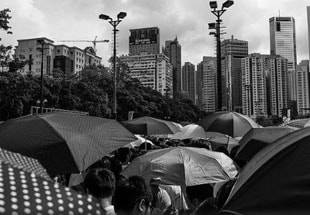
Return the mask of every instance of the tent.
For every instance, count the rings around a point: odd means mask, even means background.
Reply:
[[[262,150],[254,156],[241,172],[223,208],[223,213],[244,214],[250,215],[255,214],[267,215],[271,214],[275,215],[290,214],[309,214],[310,210],[309,200],[310,194],[310,128],[305,128],[288,134]]]

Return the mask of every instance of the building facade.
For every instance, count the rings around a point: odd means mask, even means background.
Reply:
[[[140,54],[142,55],[121,56],[120,59],[122,62],[127,64],[129,68],[129,75],[133,78],[138,79],[144,87],[149,87],[159,92],[163,95],[167,96],[172,97],[173,92],[172,83],[172,66],[170,63],[168,58],[163,54],[144,54],[146,55]]]
[[[195,65],[189,62],[185,62],[185,63],[182,68],[182,91],[184,95],[188,98],[194,102],[195,102],[196,92],[196,86],[195,82],[196,78],[195,69]]]
[[[247,57],[241,60],[242,74],[242,106],[243,114],[247,115],[254,118],[261,116],[268,116],[268,110],[267,101],[268,103],[267,94],[267,87],[266,68],[265,68],[267,57],[263,55],[257,54],[252,54]]]
[[[296,72],[297,78],[297,107],[298,113],[299,115],[303,115],[308,114],[310,109],[309,92],[309,60],[304,60],[300,62],[300,63],[297,67],[297,74]]]
[[[248,56],[248,42],[246,41],[235,39],[232,35],[231,39],[224,40],[221,44],[222,56],[222,109],[230,111],[242,112],[242,101],[241,68],[241,59]]]
[[[308,6],[307,9],[307,13],[308,27],[308,38],[309,52],[309,61],[310,59],[310,6]]]
[[[197,87],[198,89],[197,93],[198,95],[198,103],[200,107],[203,111],[210,112],[215,112],[216,110],[217,98],[217,73],[216,58],[214,57],[203,57],[203,61],[197,66],[197,73],[199,76],[197,77],[197,82],[201,85]]]
[[[101,61],[101,57],[97,56],[94,51],[92,47],[88,47],[83,50],[77,47],[71,47],[64,45],[54,45],[54,42],[47,38],[43,37],[41,38],[37,38],[18,40],[18,46],[16,46],[15,53],[16,57],[22,60],[29,60],[29,64],[25,65],[25,66],[22,70],[23,73],[31,73],[34,75],[40,75],[41,71],[41,61],[42,57],[41,50],[41,45],[38,41],[44,40],[43,57],[43,75],[53,76],[53,70],[57,68],[67,75],[79,75],[83,68],[90,65],[100,65]]]
[[[270,51],[271,55],[280,55],[288,60],[288,75],[287,73],[288,81],[288,90],[289,88],[288,97],[289,101],[297,101],[296,73],[297,60],[296,47],[296,40],[295,21],[293,17],[273,17],[269,19],[270,29]]]
[[[164,54],[168,57],[173,67],[173,86],[174,96],[178,96],[176,95],[182,93],[182,73],[181,50],[181,46],[178,41],[176,37],[175,39],[171,41],[171,40],[165,42]]]
[[[160,52],[160,32],[158,27],[150,27],[152,28],[148,28],[132,29],[130,30],[129,43],[129,55],[151,54],[159,54]]]

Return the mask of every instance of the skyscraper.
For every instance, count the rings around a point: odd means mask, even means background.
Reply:
[[[160,52],[160,32],[158,27],[150,27],[152,28],[148,28],[132,29],[130,30],[129,43],[129,55],[139,55],[144,53],[145,54],[159,54]]]
[[[236,39],[232,35],[231,39],[224,40],[221,45],[222,53],[222,76],[223,80],[222,89],[222,105],[224,110],[242,112],[242,97],[241,74],[241,59],[248,56],[248,42]]]
[[[172,64],[173,68],[173,88],[174,96],[178,95],[181,93],[182,89],[182,73],[181,66],[182,68],[181,55],[181,46],[178,41],[176,37],[173,41],[170,40],[165,42],[164,54],[170,59],[170,63]]]
[[[280,55],[288,60],[288,75],[287,73],[288,81],[288,90],[289,88],[288,97],[289,101],[296,101],[297,92],[296,83],[296,66],[297,62],[296,51],[296,40],[295,25],[295,21],[293,17],[273,17],[269,19],[270,29],[270,49],[271,55]]]
[[[195,84],[196,77],[195,76],[195,65],[189,62],[185,62],[185,63],[182,68],[182,91],[188,98],[194,102],[195,102],[195,97],[196,93]]]
[[[309,60],[304,60],[300,62],[300,63],[297,67],[297,106],[298,114],[304,115],[305,114],[310,112],[306,109],[310,108],[309,93]]]
[[[310,6],[307,7],[307,11],[308,25],[308,38],[309,52],[309,61],[310,59]]]
[[[198,77],[197,78],[197,84],[201,85],[199,86],[198,87],[199,91],[197,92],[199,100],[199,105],[201,109],[207,112],[212,112],[216,111],[217,93],[217,75],[216,58],[214,57],[203,57],[203,61],[198,65],[197,70]]]
[[[242,96],[243,114],[253,117],[264,116],[268,115],[268,109],[267,102],[268,104],[267,93],[267,84],[265,62],[267,60],[267,56],[258,54],[252,54],[247,57],[241,60],[242,74]]]

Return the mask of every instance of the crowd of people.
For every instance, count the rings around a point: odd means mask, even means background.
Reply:
[[[210,144],[202,140],[186,140],[182,141],[170,140],[166,138],[151,137],[147,137],[153,143],[144,143],[139,146],[131,148],[121,148],[110,156],[106,156],[88,168],[84,173],[80,174],[82,179],[78,184],[72,184],[69,177],[65,183],[73,189],[84,194],[89,194],[95,197],[100,201],[103,213],[109,215],[150,214],[154,215],[161,214],[207,214],[211,214],[217,212],[219,208],[223,205],[234,182],[229,182],[221,187],[215,196],[214,184],[207,184],[187,187],[184,191],[180,186],[163,184],[160,178],[153,178],[149,181],[145,181],[143,177],[137,176],[125,177],[121,174],[123,169],[135,158],[142,155],[148,151],[161,148],[182,146],[201,147],[210,149]],[[223,150],[220,147],[219,151]],[[228,153],[227,150],[223,153]]]

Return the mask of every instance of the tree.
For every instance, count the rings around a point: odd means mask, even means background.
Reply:
[[[8,30],[12,28],[9,25],[9,21],[12,17],[8,14],[12,11],[11,10],[7,8],[0,11],[0,31],[1,29],[5,31],[9,34],[12,34],[12,32]]]

